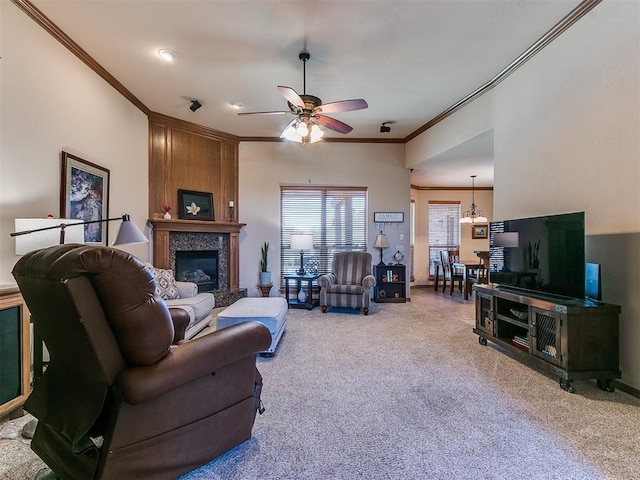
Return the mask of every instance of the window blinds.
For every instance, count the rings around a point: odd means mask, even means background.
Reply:
[[[314,237],[314,250],[304,252],[305,264],[310,269],[316,268],[319,274],[330,272],[333,253],[344,251],[367,251],[367,187],[311,187],[301,186],[297,187],[281,186],[281,271],[283,275],[294,274],[300,266],[300,252],[290,250],[291,234],[300,233],[311,233]]]

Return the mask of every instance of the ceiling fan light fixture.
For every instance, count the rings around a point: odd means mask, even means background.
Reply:
[[[238,115],[267,115],[291,113],[297,117],[281,133],[280,138],[303,143],[315,143],[325,134],[320,126],[345,135],[354,129],[347,124],[332,117],[326,116],[327,113],[338,113],[368,108],[367,102],[363,99],[342,100],[324,104],[320,98],[306,93],[306,63],[310,58],[309,52],[303,51],[298,55],[303,64],[303,93],[299,94],[291,87],[279,85],[278,89],[288,103],[289,111],[239,112]]]
[[[318,141],[323,137],[324,133],[317,124],[315,124],[311,127],[310,136],[310,143],[314,143]]]
[[[290,125],[281,133],[281,138],[285,138],[286,140],[293,141],[298,143],[302,143],[302,136],[300,136],[296,131],[296,127],[295,129],[294,125]]]
[[[309,130],[306,122],[304,121],[300,121],[296,129],[296,133],[301,137],[305,137],[309,134]]]

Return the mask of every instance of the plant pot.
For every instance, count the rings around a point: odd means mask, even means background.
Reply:
[[[262,285],[268,285],[272,283],[271,280],[271,272],[260,272],[259,275],[259,283]]]

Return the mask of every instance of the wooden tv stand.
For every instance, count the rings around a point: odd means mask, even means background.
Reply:
[[[621,310],[619,306],[597,302],[507,289],[496,285],[475,284],[473,288],[476,292],[475,303],[476,308],[474,333],[478,335],[480,344],[485,345],[489,341],[507,350],[526,363],[558,376],[560,385],[566,391],[575,392],[571,380],[586,379],[596,379],[598,387],[607,391],[614,391],[610,381],[621,377],[619,366],[619,350],[618,317]]]

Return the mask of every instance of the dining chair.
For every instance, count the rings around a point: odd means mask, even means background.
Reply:
[[[456,280],[458,283],[458,288],[461,293],[464,276],[461,272],[456,271],[452,264],[449,251],[440,251],[441,258],[441,262],[443,270],[443,294],[446,290],[447,284],[449,281],[450,289],[450,295],[452,295]]]
[[[477,251],[475,252],[479,259],[479,263],[477,268],[472,269],[469,273],[469,284],[472,284],[476,283],[481,284],[488,284],[489,251]]]

